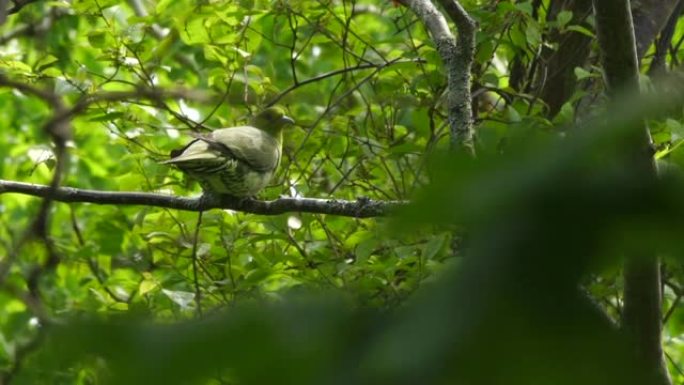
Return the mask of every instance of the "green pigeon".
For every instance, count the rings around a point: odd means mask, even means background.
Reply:
[[[249,125],[218,129],[212,132],[207,137],[198,137],[182,148],[171,151],[171,159],[161,163],[174,165],[189,176],[198,181],[206,192],[231,195],[237,197],[251,197],[267,186],[280,162],[281,157],[284,127],[294,123],[293,119],[285,115],[285,111],[279,107],[269,107],[255,116]]]

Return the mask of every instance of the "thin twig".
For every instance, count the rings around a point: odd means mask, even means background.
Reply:
[[[299,82],[295,83],[281,92],[270,100],[265,106],[271,106],[277,103],[285,96],[296,89],[311,83],[323,80],[327,78],[355,71],[370,69],[380,70],[392,65],[404,63],[424,63],[424,59],[395,59],[385,63],[371,64],[359,64],[353,67],[349,67],[327,72]]]
[[[193,239],[192,254],[193,283],[195,291],[195,299],[197,316],[202,317],[201,296],[201,291],[199,283],[198,274],[197,248],[199,237],[199,231],[201,227],[203,211],[199,211]]]

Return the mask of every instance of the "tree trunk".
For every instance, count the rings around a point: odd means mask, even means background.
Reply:
[[[678,0],[632,0],[632,10],[638,58],[642,58],[655,38],[659,34],[669,18],[678,2]]]
[[[627,256],[624,271],[625,288],[624,293],[624,307],[622,317],[622,327],[634,349],[639,361],[643,363],[652,377],[651,384],[670,385],[671,381],[664,361],[661,340],[661,288],[659,262],[657,256],[651,250]],[[612,97],[619,93],[627,92],[636,93],[639,87],[638,58],[629,0],[593,0],[600,49],[607,88]],[[647,179],[658,177],[649,131],[645,123],[634,125],[634,130],[631,135],[634,155],[631,162],[625,166]]]
[[[551,43],[558,42],[558,49],[556,50],[546,47],[542,53],[542,65],[537,77],[541,79],[541,97],[549,106],[548,117],[554,117],[560,110],[563,105],[573,95],[577,83],[574,73],[574,68],[584,66],[590,51],[591,38],[579,32],[569,31],[562,34],[555,32],[548,37]],[[547,21],[555,20],[560,11],[568,10],[573,12],[572,24],[582,24],[591,12],[591,0],[552,0],[547,15]]]
[[[541,88],[540,95],[549,107],[548,117],[554,117],[574,93],[577,85],[574,74],[574,69],[585,65],[590,51],[591,38],[578,32],[571,31],[563,34],[553,33],[548,39],[550,43],[558,43],[557,51],[547,48],[542,52],[542,64],[536,72],[537,82]],[[664,27],[675,10],[678,0],[641,0],[632,2],[633,19],[637,49],[637,57],[641,59],[651,44]],[[560,11],[573,11],[572,24],[582,24],[591,11],[591,0],[551,0],[547,14],[547,21],[554,20]]]

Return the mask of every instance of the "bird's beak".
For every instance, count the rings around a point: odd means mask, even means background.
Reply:
[[[294,125],[295,123],[294,119],[288,116],[283,116],[281,121]]]

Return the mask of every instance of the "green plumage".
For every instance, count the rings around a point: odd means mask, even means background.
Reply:
[[[295,122],[278,107],[270,107],[258,114],[249,125],[215,130],[208,136],[195,139],[182,148],[171,152],[171,159],[162,163],[173,164],[194,179],[198,180],[205,191],[241,197],[253,196],[267,186],[280,162],[282,147],[282,128]]]

